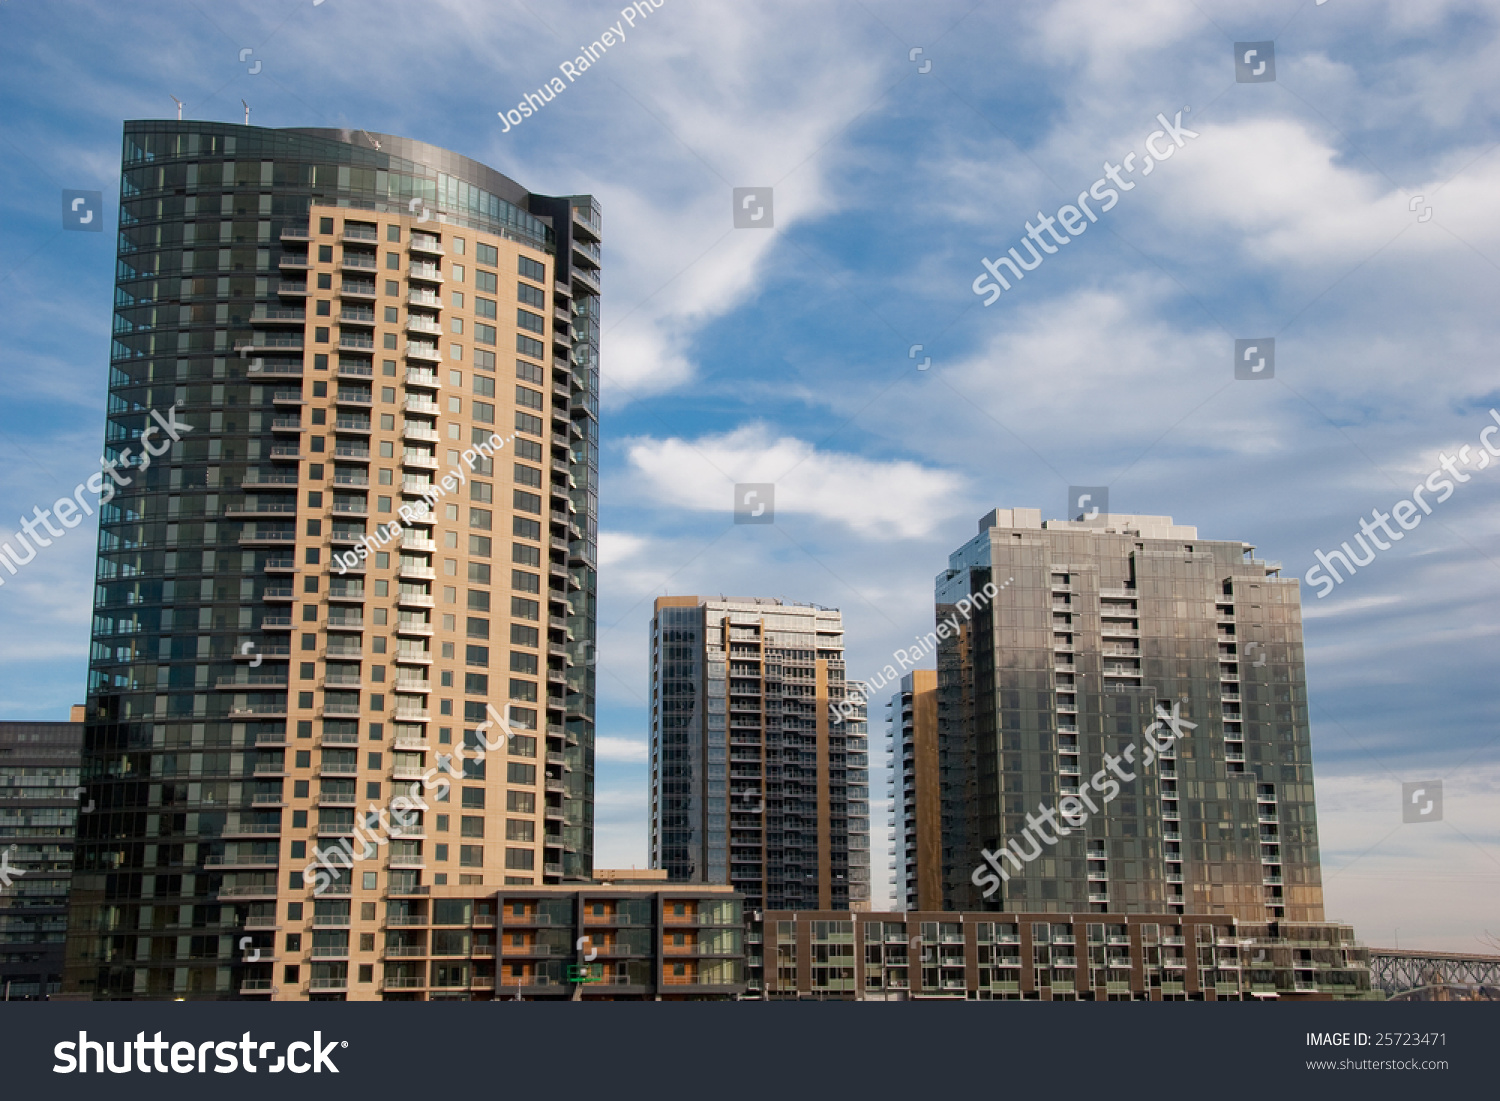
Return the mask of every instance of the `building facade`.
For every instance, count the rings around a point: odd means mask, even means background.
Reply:
[[[83,732],[81,707],[75,707],[73,722],[0,722],[0,1000],[42,1000],[61,992],[68,901],[73,862],[75,822],[81,810],[93,811],[77,797]]]
[[[939,752],[944,909],[1222,916],[1246,922],[1317,922],[1323,919],[1298,582],[1279,577],[1279,564],[1257,560],[1249,543],[1207,540],[1167,517],[1101,515],[1090,520],[1042,522],[1036,509],[995,510],[981,521],[979,536],[954,553],[935,586],[939,619],[989,581],[1004,590],[939,648]]]
[[[1138,1001],[1379,999],[1371,990],[1369,950],[1356,944],[1352,927],[1334,923],[1252,923],[1225,916],[1070,913],[829,912],[766,912],[763,925],[751,927],[750,996],[882,1000],[1029,1000]]]
[[[409,139],[361,131],[283,130],[186,121],[126,123],[106,457],[111,492],[103,496],[82,782],[99,809],[81,823],[67,990],[94,998],[187,998],[335,996],[351,967],[380,966],[380,951],[341,960],[307,936],[295,989],[238,950],[239,934],[313,919],[328,902],[379,909],[446,884],[469,887],[585,882],[591,876],[600,215],[592,198],[539,196],[469,158]],[[410,791],[422,804],[391,831],[392,800]]]
[[[915,670],[903,677],[898,690],[888,702],[890,793],[892,802],[893,858],[891,865],[897,907],[909,910],[933,910],[942,908],[940,784],[937,730],[937,675],[935,670]]]
[[[715,599],[686,596],[657,598],[651,628],[650,842],[652,867],[667,871],[672,882],[727,884],[744,897],[749,910],[824,905],[861,910],[869,905],[868,740],[862,690],[845,681],[843,630],[839,611],[769,599]],[[832,709],[843,702],[850,718],[844,722]]]

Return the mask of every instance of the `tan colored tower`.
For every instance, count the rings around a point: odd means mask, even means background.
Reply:
[[[190,429],[101,514],[100,578],[83,779],[102,811],[82,826],[66,986],[74,995],[122,998],[372,999],[422,990],[434,944],[405,930],[431,897],[589,880],[592,869],[593,667],[596,514],[599,213],[591,198],[535,196],[489,168],[432,146],[382,134],[156,122],[127,124],[110,441],[130,440],[146,410],[171,408]]]

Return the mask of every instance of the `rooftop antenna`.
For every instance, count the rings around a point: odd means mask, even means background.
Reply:
[[[177,105],[177,117],[178,121],[182,121],[182,113],[184,105],[174,94],[171,97]]]
[[[244,124],[248,126],[250,117],[250,107],[242,98],[241,102],[245,112],[244,119]]]

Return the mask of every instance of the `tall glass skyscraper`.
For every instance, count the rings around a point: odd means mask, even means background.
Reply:
[[[747,909],[869,909],[868,727],[861,686],[845,681],[842,617],[837,610],[760,598],[716,599],[687,596],[657,598],[651,630],[651,861],[674,881],[730,884],[745,897]],[[840,722],[834,708],[841,704],[850,718]]]
[[[421,998],[426,969],[406,958],[396,982],[387,955],[422,956],[437,946],[390,933],[435,885],[527,885],[588,880],[592,860],[600,211],[590,196],[539,196],[472,159],[403,137],[347,131],[151,121],[126,123],[105,460],[113,491],[103,495],[82,781],[98,810],[80,820],[66,990],[92,998]]]
[[[1323,914],[1298,581],[1279,577],[1279,564],[1256,559],[1249,543],[1199,539],[1196,529],[1163,517],[1102,514],[1090,520],[1042,522],[1038,509],[999,509],[982,519],[978,536],[955,552],[935,585],[939,621],[952,617],[959,601],[992,584],[1000,591],[939,647],[937,714],[944,908],[1070,913],[1223,914],[1249,922],[1320,922]],[[1148,738],[1167,746],[1147,754]]]

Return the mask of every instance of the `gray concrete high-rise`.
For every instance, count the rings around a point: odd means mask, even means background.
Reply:
[[[684,596],[657,598],[651,629],[650,839],[652,868],[665,869],[674,882],[728,883],[744,896],[747,910],[821,908],[825,899],[837,908],[866,909],[870,899],[868,750],[863,691],[845,680],[843,626],[838,610],[761,598],[704,598]],[[843,721],[833,709],[842,703],[850,717]]]
[[[1088,520],[1042,522],[1038,509],[997,509],[980,521],[978,536],[955,552],[935,585],[939,620],[989,582],[1002,590],[938,650],[938,751],[943,908],[1078,913],[1227,915],[1248,922],[1319,922],[1323,914],[1298,581],[1280,577],[1279,564],[1256,559],[1250,543],[1200,539],[1197,530],[1166,517],[1103,514]],[[1149,762],[1147,737],[1169,745]]]

